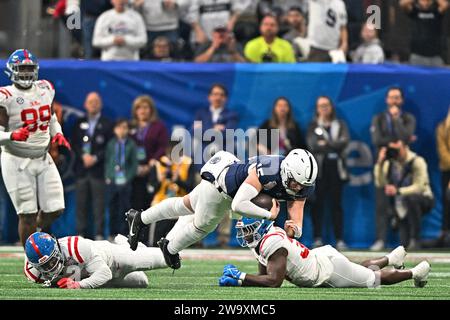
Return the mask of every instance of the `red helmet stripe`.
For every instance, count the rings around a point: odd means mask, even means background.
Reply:
[[[28,52],[25,48],[24,52],[25,58],[26,59],[28,60],[29,58]]]
[[[40,251],[38,247],[35,242],[33,237],[31,237],[30,240],[30,242],[33,247],[33,248],[37,254],[38,254],[41,259],[43,256]]]

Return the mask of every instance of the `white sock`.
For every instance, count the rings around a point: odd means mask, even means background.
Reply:
[[[174,235],[174,237],[169,243],[167,249],[171,254],[175,254],[200,240],[204,238],[208,233],[199,229],[195,227],[193,221],[192,221]]]
[[[178,234],[182,231],[181,230],[185,228],[187,224],[191,223],[194,219],[195,216],[193,215],[187,215],[189,216],[185,216],[179,217],[178,221],[176,223],[170,231],[166,236],[165,238],[170,241]]]
[[[141,218],[142,222],[147,225],[161,220],[179,217],[180,216],[190,215],[194,214],[184,205],[182,197],[175,197],[173,198],[166,199],[156,205],[151,207],[143,212],[142,211]]]

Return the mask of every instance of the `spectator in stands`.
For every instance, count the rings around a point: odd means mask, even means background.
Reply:
[[[176,44],[179,37],[178,27],[179,29],[179,20],[183,11],[187,10],[191,1],[187,0],[163,0],[159,1],[151,0],[133,0],[133,4],[135,9],[142,14],[146,25],[148,43],[151,44],[157,37],[164,36],[174,45]]]
[[[132,110],[132,129],[130,132],[131,136],[135,141],[137,145],[137,153],[138,165],[137,174],[132,183],[132,194],[131,207],[138,210],[148,208],[151,202],[155,190],[148,186],[149,173],[151,168],[156,162],[160,158],[164,155],[169,139],[169,133],[164,123],[159,119],[157,110],[153,99],[150,96],[144,95],[136,98],[133,103]]]
[[[442,27],[445,13],[449,7],[449,0],[400,0],[400,5],[412,21],[411,40],[411,45],[410,49],[411,53],[409,62],[416,65],[441,66],[444,64],[442,57],[442,40],[443,32]]]
[[[327,200],[329,201],[332,217],[337,250],[345,250],[347,247],[344,241],[343,235],[344,231],[342,201],[342,189],[345,182],[348,181],[348,174],[345,164],[345,159],[343,153],[350,140],[349,130],[344,120],[337,118],[336,114],[336,110],[332,101],[328,96],[319,96],[316,102],[316,115],[309,125],[307,133],[307,144],[309,149],[313,154],[317,160],[319,171],[316,185],[315,198],[312,209],[312,218],[314,230],[314,247],[319,247],[323,245],[322,238],[322,223],[326,207]]]
[[[308,38],[311,46],[309,54],[308,61],[315,62],[346,62],[345,55],[348,49],[347,13],[345,5],[342,0],[310,0],[309,7]]]
[[[236,22],[241,12],[247,9],[251,2],[251,0],[193,0],[190,6],[187,18],[192,25],[195,37],[195,42],[199,44],[207,42],[208,40],[212,40],[212,34],[214,29],[219,26],[225,26],[231,33],[233,30]]]
[[[93,38],[94,30],[98,17],[103,13],[108,10],[112,9],[111,0],[79,0],[79,7],[81,15],[82,29],[82,39],[85,59],[91,59],[100,57],[100,53],[93,46]],[[74,9],[70,11],[76,12]]]
[[[200,45],[197,49],[196,52],[195,62],[247,62],[243,56],[243,51],[241,45],[237,43],[235,38],[228,30],[226,27],[216,27],[212,34],[212,40]]]
[[[379,152],[383,147],[387,147],[390,142],[401,140],[407,145],[415,141],[416,137],[414,134],[416,127],[416,119],[412,114],[402,111],[402,107],[404,103],[403,91],[398,87],[392,87],[387,91],[386,100],[387,110],[374,116],[372,122],[370,130],[372,142],[376,150],[376,158],[379,158]],[[387,230],[389,223],[389,218],[382,205],[384,197],[384,189],[376,187],[376,221],[377,239],[370,250],[382,250],[385,245],[385,241]]]
[[[225,86],[216,82],[210,88],[208,98],[209,104],[209,108],[202,108],[198,110],[195,116],[193,127],[194,130],[202,129],[202,138],[204,131],[212,129],[220,133],[224,137],[223,142],[226,143],[225,136],[225,129],[236,129],[238,122],[238,114],[235,112],[226,108],[226,104],[228,96],[228,92]],[[223,247],[228,245],[230,239],[231,225],[231,220],[228,214],[224,218],[217,228],[219,246]],[[203,156],[204,153],[211,156],[216,152],[223,149],[224,145],[215,145],[214,142],[198,141],[193,140],[196,145],[194,147],[195,152],[201,151]],[[196,171],[200,170],[202,164],[195,163]],[[206,146],[208,150],[205,149]]]
[[[304,148],[304,140],[299,126],[295,119],[290,101],[284,97],[280,97],[275,100],[273,107],[271,118],[265,121],[258,129],[265,129],[264,133],[267,137],[267,140],[260,135],[258,138],[258,148],[259,154],[271,154],[275,152],[282,155],[286,155],[293,149],[300,148]],[[272,149],[276,146],[272,146],[270,137],[274,134],[274,130],[278,130],[279,137],[277,149]]]
[[[275,17],[267,14],[262,20],[260,26],[260,30],[261,36],[249,41],[246,45],[244,50],[245,56],[249,61],[257,63],[264,62],[292,63],[296,62],[294,51],[290,43],[287,41],[278,37],[278,23]]]
[[[441,246],[450,247],[450,106],[447,116],[438,126],[436,132],[437,144],[437,148],[439,159],[439,167],[441,171],[442,208],[443,215],[442,230],[439,241]]]
[[[395,229],[398,225],[401,244],[410,250],[414,250],[420,248],[420,241],[421,219],[423,214],[428,212],[434,207],[434,197],[430,185],[426,160],[410,150],[407,144],[401,140],[394,142],[390,142],[388,146],[380,149],[379,155],[374,170],[375,185],[384,191],[384,197],[380,198],[382,202],[376,204],[383,209],[383,211],[391,214],[391,223]]]
[[[105,205],[105,193],[104,164],[105,152],[107,143],[112,136],[112,124],[109,119],[103,116],[101,112],[102,108],[102,101],[100,95],[96,92],[92,92],[87,95],[84,106],[87,112],[87,116],[81,118],[77,121],[73,130],[73,134],[71,144],[75,154],[76,199],[77,233],[86,237],[86,233],[88,213],[92,210],[94,217],[96,228],[96,240],[103,240]]]
[[[151,46],[151,52],[144,52],[141,59],[153,60],[151,61],[169,62],[173,62],[178,60],[175,55],[173,51],[173,44],[164,36],[158,36],[153,42]]]
[[[287,16],[287,20],[289,27],[288,31],[283,35],[283,39],[284,39],[290,42],[294,50],[297,61],[301,61],[306,58],[303,51],[301,47],[296,40],[299,38],[304,40],[306,37],[306,23],[304,15],[302,10],[298,7],[291,7],[288,12]]]
[[[119,234],[127,234],[127,225],[124,218],[124,214],[131,206],[131,183],[136,174],[137,168],[137,148],[135,142],[128,137],[129,129],[128,119],[120,119],[115,122],[114,131],[115,136],[110,140],[107,145],[105,157],[105,177],[109,211],[110,219],[110,240]]]
[[[283,31],[288,28],[289,12],[291,8],[298,8],[304,13],[308,12],[308,0],[257,0],[257,13],[260,21],[265,16],[269,14],[276,16],[278,21],[281,26],[282,33],[284,33]]]
[[[93,40],[93,46],[100,48],[102,51],[101,56],[101,60],[105,61],[110,60],[139,60],[139,49],[145,46],[147,39],[145,24],[140,14],[133,10],[126,7],[127,0],[110,0],[114,7],[100,15],[97,20],[95,26]]]
[[[356,63],[373,64],[378,64],[384,62],[384,52],[381,45],[381,42],[378,37],[377,31],[373,25],[366,23],[362,26],[361,33],[361,37],[363,41],[352,54],[352,61]]]
[[[173,151],[178,142],[174,141],[170,141],[166,151],[165,155],[160,158],[152,168],[150,172],[150,183],[156,191],[155,195],[152,202],[152,206],[157,204],[166,199],[172,197],[181,197],[187,194],[194,188],[196,172],[192,163],[192,159],[187,156],[173,153]],[[157,241],[166,236],[168,232],[172,229],[177,220],[163,220],[150,225],[150,231],[149,242],[151,246],[157,246]]]

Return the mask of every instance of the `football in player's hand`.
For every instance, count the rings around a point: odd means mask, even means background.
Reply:
[[[266,210],[270,211],[273,205],[272,199],[274,199],[267,194],[259,193],[256,197],[251,200],[254,204]]]

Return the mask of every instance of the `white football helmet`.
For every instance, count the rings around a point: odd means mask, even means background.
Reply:
[[[295,180],[295,181],[304,186],[314,186],[318,171],[318,166],[316,161],[313,155],[308,151],[304,149],[293,149],[286,157],[281,163],[280,172],[281,177],[283,185],[288,193],[295,196],[295,191],[289,189],[289,183],[291,179]]]

